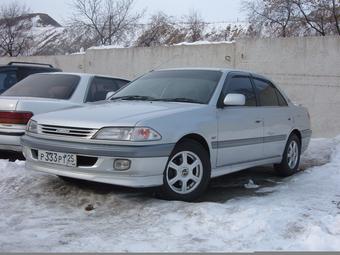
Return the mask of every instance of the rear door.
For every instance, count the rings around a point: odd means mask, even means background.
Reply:
[[[257,105],[256,93],[248,73],[234,72],[229,74],[224,85],[224,86],[220,101],[222,101],[228,93],[239,93],[246,96],[246,106],[224,106],[217,111],[218,127],[218,142],[213,146],[218,148],[218,158],[217,163],[218,167],[248,162],[258,160],[263,158],[263,145],[262,141],[263,135],[263,119],[261,111]]]
[[[292,126],[293,119],[290,112],[288,105],[286,101],[277,88],[269,81],[262,78],[253,77],[253,79],[259,100],[261,112],[263,113],[264,121],[264,157],[268,158],[282,156],[285,146],[285,142],[290,131]]]

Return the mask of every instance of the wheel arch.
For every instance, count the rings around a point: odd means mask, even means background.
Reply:
[[[300,146],[302,143],[302,135],[300,131],[296,128],[292,130],[289,135],[288,138],[289,140],[289,137],[293,134],[297,135],[297,137],[298,137],[300,141]]]
[[[177,143],[175,144],[177,145],[182,142],[182,141],[187,139],[196,141],[196,142],[200,143],[207,152],[210,159],[211,154],[210,152],[210,148],[207,141],[206,140],[202,135],[195,133],[191,133],[189,134],[188,134],[179,139]]]

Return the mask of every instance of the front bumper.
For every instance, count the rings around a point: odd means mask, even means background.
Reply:
[[[26,135],[22,137],[21,142],[23,146],[23,152],[26,158],[26,167],[29,169],[55,175],[63,176],[80,179],[129,187],[148,187],[159,186],[163,184],[163,173],[167,163],[169,156],[175,144],[169,144],[142,146],[129,146],[105,145],[86,143],[68,142],[38,138]],[[76,167],[71,167],[42,162],[37,160],[35,154],[35,150],[44,150],[65,153],[72,153],[82,158],[95,158],[94,164],[88,165],[79,165]],[[127,159],[131,161],[130,169],[126,171],[118,171],[113,168],[114,159]]]

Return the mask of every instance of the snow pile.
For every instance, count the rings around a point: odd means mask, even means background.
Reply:
[[[122,45],[104,45],[100,46],[93,46],[87,49],[90,50],[101,50],[114,49],[129,48],[131,47],[126,47]]]
[[[245,188],[250,189],[256,189],[260,187],[260,186],[255,184],[253,180],[249,180],[249,182],[243,186],[245,186]]]
[[[169,202],[156,199],[152,195],[152,190],[138,190],[115,187],[101,184],[82,183],[77,185],[65,183],[56,177],[33,173],[25,169],[23,162],[10,163],[0,159],[0,252],[38,251],[42,252],[93,251],[147,252],[158,251],[181,252],[204,252],[294,250],[304,251],[317,250],[340,250],[340,137],[332,139],[315,139],[302,160],[302,167],[304,171],[292,177],[282,179],[275,176],[271,168],[265,167],[257,168],[223,177],[215,180],[200,203]],[[252,187],[256,183],[259,187],[255,189],[248,189],[243,185],[248,182]]]
[[[195,42],[190,43],[188,42],[184,42],[173,45],[176,46],[186,46],[199,45],[220,44],[228,44],[235,43],[235,41],[220,41],[216,42],[204,41],[197,41]]]

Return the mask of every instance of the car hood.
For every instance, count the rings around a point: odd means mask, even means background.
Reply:
[[[204,107],[205,105],[187,103],[167,102],[122,101],[115,102],[103,102],[99,104],[94,104],[90,106],[65,110],[43,114],[33,117],[39,124],[55,125],[60,126],[81,127],[98,129],[103,127],[112,126],[119,126],[123,127],[130,126],[135,126],[140,121],[156,117],[187,111],[198,108]]]

